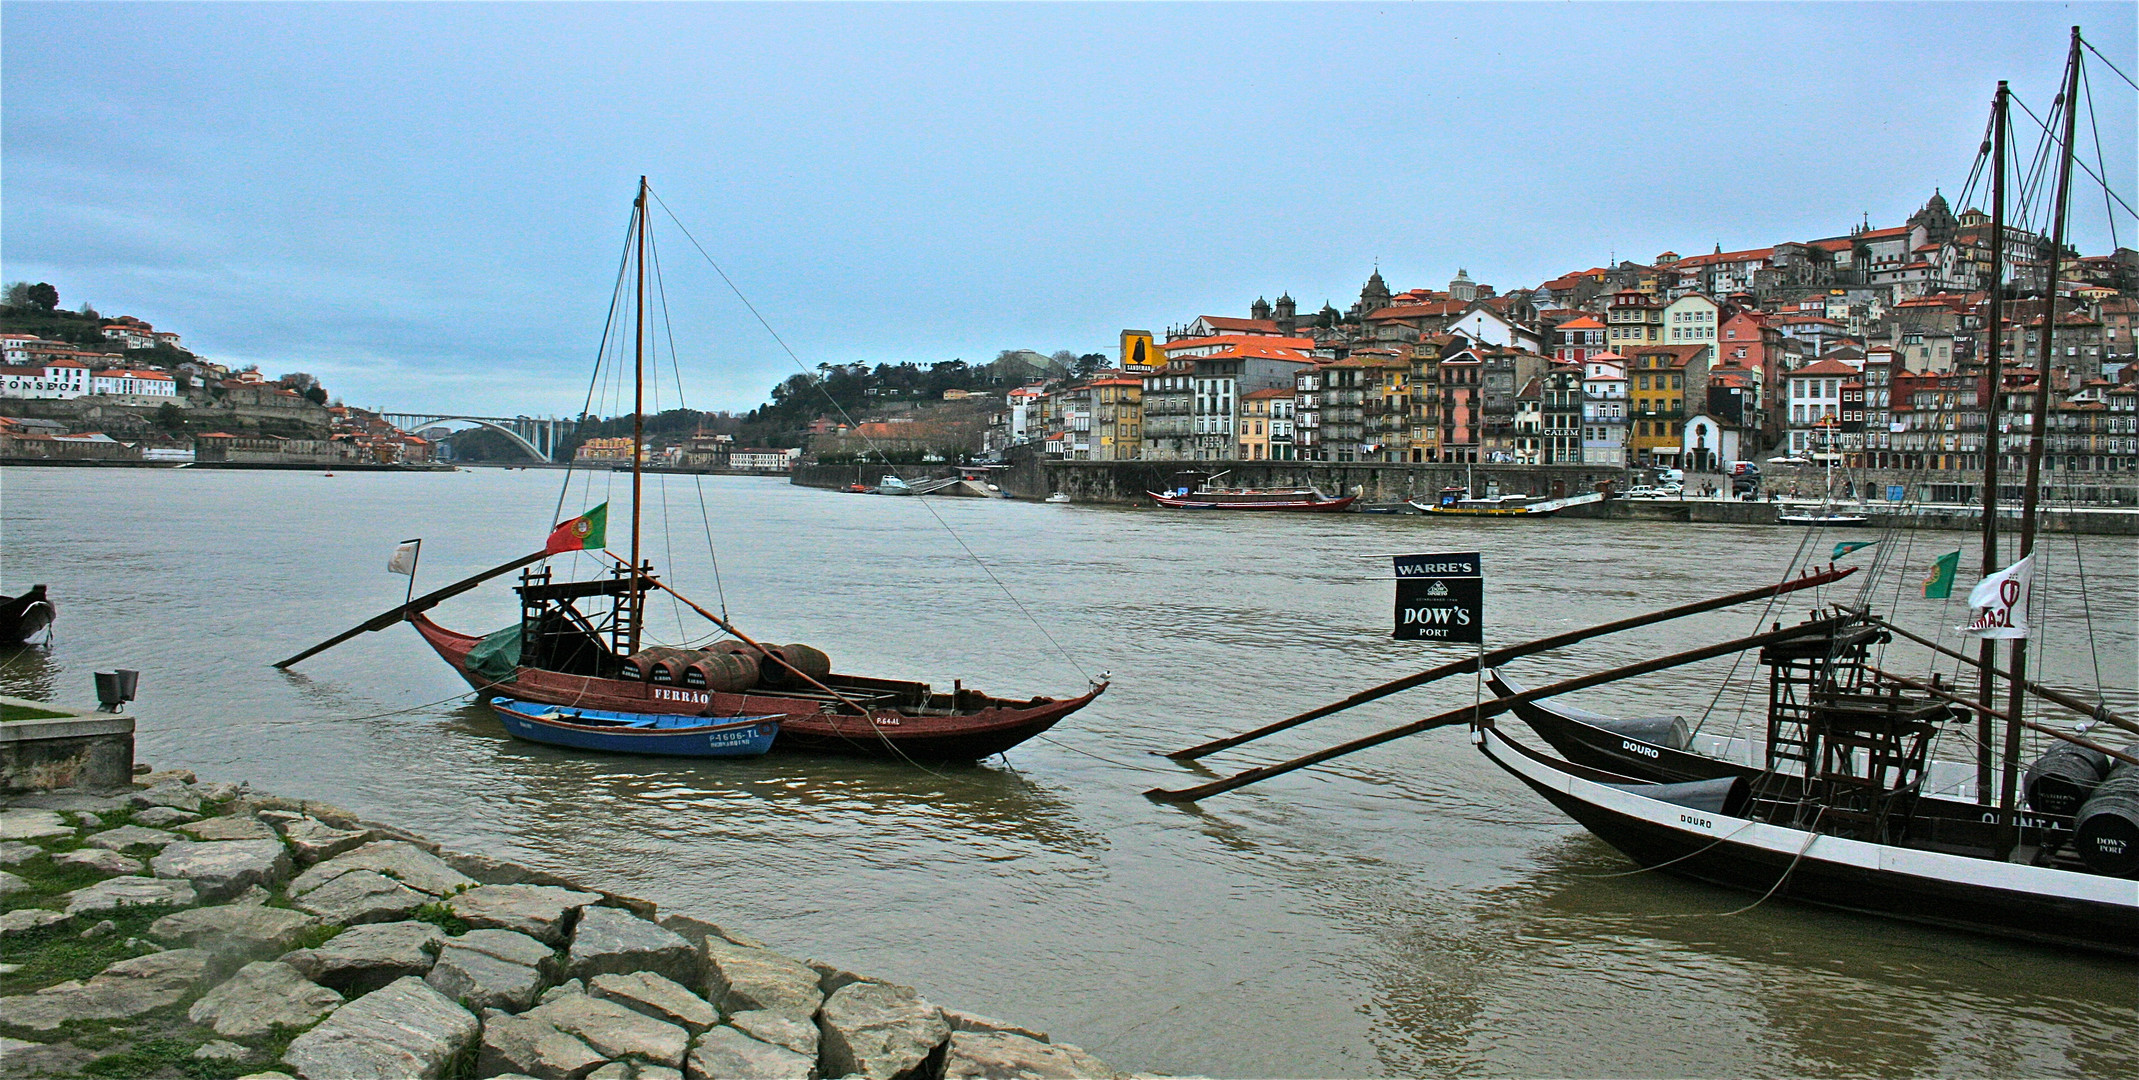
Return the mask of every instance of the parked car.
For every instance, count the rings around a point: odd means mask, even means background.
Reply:
[[[1626,497],[1632,499],[1636,498],[1649,499],[1662,497],[1661,493],[1656,487],[1645,485],[1634,485],[1627,490]]]

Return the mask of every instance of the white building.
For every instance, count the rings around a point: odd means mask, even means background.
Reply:
[[[1859,370],[1839,360],[1829,359],[1811,364],[1787,374],[1786,413],[1787,445],[1791,456],[1802,456],[1815,452],[1825,453],[1826,445],[1824,431],[1839,423],[1842,384],[1859,377]]]
[[[1476,301],[1464,310],[1443,332],[1462,335],[1472,340],[1535,353],[1546,352],[1546,342],[1534,331],[1508,318],[1496,309],[1482,301]]]
[[[1609,353],[1592,354],[1584,361],[1583,394],[1583,464],[1623,467],[1627,464],[1627,434],[1630,421],[1625,358]]]
[[[792,448],[776,449],[754,448],[732,450],[730,457],[731,468],[770,471],[789,471],[801,451]]]
[[[91,392],[89,367],[84,363],[69,359],[56,359],[33,366],[15,367],[0,367],[0,397],[32,399],[68,399],[82,396]]]
[[[1721,307],[1706,295],[1691,292],[1667,305],[1664,312],[1664,345],[1703,344],[1714,347],[1717,341]]]
[[[1683,429],[1681,460],[1690,471],[1719,472],[1727,469],[1732,462],[1750,460],[1743,454],[1742,433],[1740,429],[1704,412],[1689,419]]]
[[[173,397],[176,393],[175,379],[167,373],[153,370],[109,369],[92,374],[90,384],[90,394],[156,397]]]

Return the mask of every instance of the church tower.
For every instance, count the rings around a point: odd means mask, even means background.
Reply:
[[[1271,306],[1265,299],[1259,297],[1251,306],[1250,317],[1255,320],[1269,320],[1271,316]]]
[[[1287,293],[1281,295],[1274,308],[1274,315],[1277,328],[1282,335],[1291,336],[1297,324],[1296,303]]]
[[[1477,286],[1467,275],[1467,270],[1460,268],[1457,275],[1449,284],[1448,291],[1451,300],[1468,303],[1477,299]]]
[[[1362,317],[1389,306],[1392,295],[1377,267],[1363,288],[1360,298],[1358,312]]]
[[[1934,194],[1928,202],[1907,220],[1906,224],[1913,229],[1920,227],[1925,231],[1925,243],[1942,244],[1951,239],[1958,226],[1958,222],[1939,190],[1935,189]]]

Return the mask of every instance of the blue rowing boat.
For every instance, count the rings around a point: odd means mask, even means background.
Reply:
[[[621,712],[539,704],[509,699],[495,699],[491,703],[509,734],[527,741],[585,749],[653,755],[701,757],[758,756],[769,751],[780,729],[778,715],[713,718],[686,715]]]

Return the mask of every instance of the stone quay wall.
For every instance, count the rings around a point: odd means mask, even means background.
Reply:
[[[0,697],[0,702],[62,715],[39,719],[23,719],[0,723],[0,792],[27,792],[72,787],[112,788],[127,785],[133,771],[135,720],[129,715],[110,713],[79,713],[14,698]]]
[[[865,1077],[871,1080],[954,1080],[1122,1076],[1097,1057],[1028,1028],[939,1006],[911,988],[787,954],[713,923],[480,854],[459,852],[319,802],[276,796],[175,771],[140,775],[129,788],[0,795],[0,1073],[9,1077],[154,1075],[332,1080],[503,1076],[566,1080]]]

